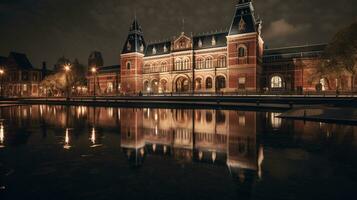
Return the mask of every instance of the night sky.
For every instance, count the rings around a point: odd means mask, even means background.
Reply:
[[[182,31],[182,19],[185,18],[185,32],[201,33],[228,29],[233,16],[237,0],[0,0],[0,56],[7,56],[12,51],[26,53],[35,67],[40,67],[42,61],[47,61],[50,67],[63,55],[71,59],[78,58],[82,63],[87,64],[87,59],[91,51],[97,50],[103,53],[105,65],[119,64],[119,56],[126,38],[128,30],[136,11],[139,22],[142,26],[146,42],[155,41],[171,38]],[[263,36],[267,46],[274,47],[328,42],[337,30],[357,20],[356,14],[357,0],[254,0],[256,14],[263,18]]]

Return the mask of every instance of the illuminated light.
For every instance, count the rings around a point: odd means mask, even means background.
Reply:
[[[155,130],[155,135],[158,135],[158,127],[156,125]]]
[[[141,147],[140,152],[141,156],[143,157],[145,153],[144,149],[142,148]]]
[[[212,153],[212,158],[213,164],[215,162],[217,155],[215,151],[213,152]]]
[[[271,113],[271,124],[274,129],[278,129],[280,128],[282,123],[282,119],[278,117],[281,113]]]
[[[0,75],[3,75],[5,72],[3,69],[0,69]]]
[[[262,177],[262,164],[264,160],[264,149],[262,145],[259,149],[258,162],[258,176],[260,180]]]
[[[70,67],[71,68],[70,64],[66,64],[64,65],[64,69],[66,72],[70,71]]]
[[[4,131],[4,127],[2,123],[0,125],[0,148],[3,148],[4,147],[3,143],[4,145],[5,136]]]
[[[94,127],[93,126],[91,133],[91,138],[90,139],[93,145],[96,143],[96,131]]]
[[[167,152],[167,147],[166,144],[163,148],[163,151],[165,155]]]
[[[97,71],[98,70],[94,67],[91,68],[92,73],[96,73]]]
[[[153,152],[156,152],[156,144],[153,144],[152,146]]]
[[[65,148],[63,149],[69,149],[72,147],[69,145],[70,141],[69,132],[69,128],[66,128],[65,135],[65,143],[63,147]]]
[[[203,152],[201,150],[199,153],[199,160],[202,160],[203,156]]]
[[[149,88],[148,86],[147,91],[150,92],[151,90],[150,86]]]
[[[158,121],[158,114],[156,112],[154,116],[155,121]]]

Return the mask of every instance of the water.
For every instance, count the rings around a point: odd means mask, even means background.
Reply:
[[[278,113],[270,112],[210,110],[156,109],[108,108],[46,106],[35,105],[0,108],[0,199],[182,199],[340,199],[345,198],[352,199],[357,193],[355,189],[357,185],[357,127],[333,124],[276,119]]]

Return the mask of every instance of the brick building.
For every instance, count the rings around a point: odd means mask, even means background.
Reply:
[[[46,72],[46,67],[44,63],[43,69],[38,69],[34,68],[28,59],[26,55],[21,53],[11,52],[8,57],[0,57],[0,65],[4,70],[4,76],[2,79],[3,90],[2,92],[4,96],[12,97],[27,96],[40,96],[40,82],[43,78]]]
[[[270,91],[274,92],[293,91],[316,91],[318,84],[324,91],[340,89],[347,90],[351,88],[350,77],[344,76],[340,84],[335,77],[315,77],[321,56],[326,46],[325,44],[270,49],[264,48],[264,42],[261,35],[262,21],[255,17],[253,3],[249,0],[239,0],[232,21],[227,32],[218,32],[201,35],[187,34],[183,32],[178,36],[170,40],[146,45],[142,29],[136,18],[132,24],[120,56],[120,84],[118,84],[118,92],[125,93],[167,93],[176,92],[180,93],[221,92],[229,92],[250,91],[255,92]],[[111,74],[112,78],[118,74]]]

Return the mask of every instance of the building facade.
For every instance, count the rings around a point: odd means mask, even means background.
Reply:
[[[261,33],[262,21],[256,17],[252,0],[239,0],[232,21],[227,32],[215,32],[198,35],[187,34],[183,32],[170,40],[156,43],[146,44],[143,31],[137,19],[132,23],[119,60],[120,65],[115,69],[119,72],[120,80],[114,91],[124,94],[151,93],[155,94],[162,93],[214,93],[247,92],[297,92],[350,90],[353,84],[357,87],[357,82],[351,83],[352,78],[347,75],[341,77],[325,76],[318,76],[317,69],[321,61],[322,54],[327,45],[323,44],[279,48],[271,49],[265,48]],[[103,78],[99,80],[100,88],[107,88],[109,78]],[[118,73],[110,73],[110,77],[117,80]],[[89,85],[95,85],[89,81]]]
[[[3,96],[11,97],[32,96],[40,96],[40,83],[45,75],[46,71],[46,67],[44,63],[43,69],[38,69],[34,68],[29,60],[25,54],[15,52],[11,52],[8,57],[1,57],[0,62],[0,67],[4,70],[4,74],[1,81],[1,91]]]

